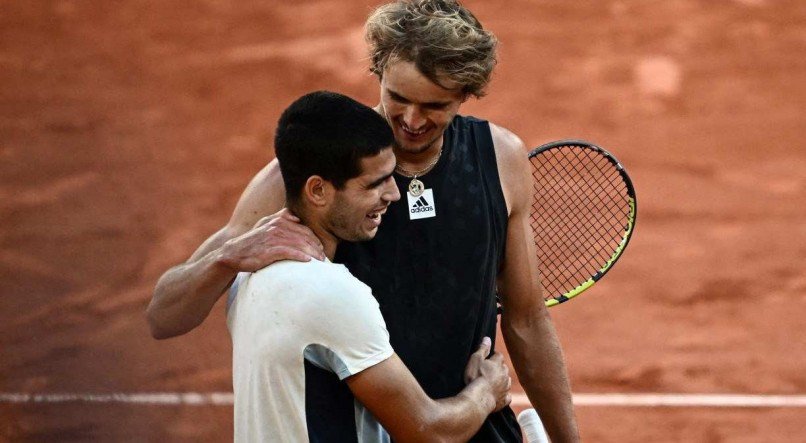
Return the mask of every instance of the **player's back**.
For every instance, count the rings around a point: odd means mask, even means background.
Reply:
[[[384,323],[377,304],[368,287],[354,278],[344,266],[313,260],[307,263],[287,261],[276,263],[255,273],[240,275],[237,289],[228,311],[228,323],[233,343],[233,384],[235,395],[235,441],[304,441],[309,439],[305,411],[305,360],[336,373],[342,379],[388,358],[392,353]]]

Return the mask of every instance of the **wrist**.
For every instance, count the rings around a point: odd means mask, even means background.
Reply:
[[[472,381],[467,387],[471,398],[476,405],[482,410],[481,412],[485,415],[492,413],[495,409],[496,403],[492,385],[489,382],[485,377],[481,376]]]
[[[214,267],[224,271],[236,273],[240,271],[240,269],[237,262],[230,252],[231,241],[227,241],[218,249],[213,251],[210,258]]]

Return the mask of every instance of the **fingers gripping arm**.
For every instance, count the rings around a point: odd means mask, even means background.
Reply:
[[[252,180],[242,195],[228,224],[204,242],[188,261],[170,269],[162,275],[155,288],[146,315],[153,337],[160,339],[185,334],[203,322],[220,296],[230,285],[239,271],[253,271],[279,260],[290,259],[305,261],[312,257],[321,258],[321,245],[308,229],[297,224],[298,220],[286,211],[267,217],[263,216],[279,210],[284,204],[284,190],[279,168],[274,160]]]

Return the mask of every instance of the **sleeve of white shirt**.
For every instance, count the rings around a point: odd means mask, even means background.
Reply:
[[[389,358],[393,353],[388,332],[377,302],[368,288],[356,280],[354,285],[330,288],[338,292],[330,294],[322,305],[319,318],[317,322],[322,342],[309,346],[305,353],[306,357],[313,363],[331,370],[342,380],[356,374]]]

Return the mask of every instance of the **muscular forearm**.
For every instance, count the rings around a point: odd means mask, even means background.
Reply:
[[[546,312],[519,319],[507,319],[506,310],[502,320],[502,331],[514,368],[529,399],[538,412],[553,443],[580,441],[573,408],[570,386],[562,353],[554,327]]]
[[[437,401],[441,410],[439,418],[434,427],[435,435],[445,439],[442,441],[466,441],[477,432],[486,418],[494,410],[495,402],[488,389],[484,387],[481,378],[470,383],[458,396]]]
[[[389,358],[346,379],[347,384],[357,400],[367,407],[395,440],[403,442],[466,441],[476,433],[489,413],[503,407],[511,401],[509,390],[511,386],[510,372],[499,354],[488,359],[490,346],[489,341],[484,341],[477,351],[471,355],[470,362],[482,361],[472,366],[469,376],[475,377],[457,396],[438,400],[431,399],[423,390],[398,356],[394,354]]]
[[[486,418],[493,410],[496,405],[488,387],[484,386],[484,380],[478,379],[467,386],[461,393],[454,397],[434,401],[433,408],[421,422],[417,435],[410,438],[396,439],[402,441],[447,442],[463,442],[469,440],[479,429]]]
[[[221,295],[229,286],[237,274],[235,270],[223,264],[219,250],[214,250],[196,261],[185,263],[170,269],[159,280],[155,288],[153,296],[147,310],[147,318],[153,338],[163,339],[185,334],[203,322]]]

